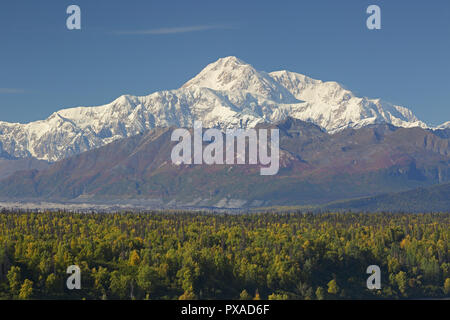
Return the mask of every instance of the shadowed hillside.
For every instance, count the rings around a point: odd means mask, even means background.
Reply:
[[[20,172],[0,182],[0,197],[6,199],[47,199],[67,201],[99,201],[115,199],[152,199],[169,206],[216,207],[238,208],[273,205],[319,205],[338,200],[374,196],[386,193],[398,192],[450,181],[450,155],[449,138],[431,131],[419,128],[398,128],[387,124],[373,125],[357,129],[346,129],[334,134],[328,134],[313,124],[290,118],[276,125],[264,124],[258,128],[278,128],[280,132],[280,172],[274,176],[261,176],[258,165],[173,165],[169,154],[176,143],[170,141],[172,128],[156,129],[144,134],[121,140],[56,163],[46,170]]]

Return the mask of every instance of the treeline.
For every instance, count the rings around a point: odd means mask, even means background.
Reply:
[[[180,212],[93,214],[58,212],[36,213],[15,213],[3,211],[0,216],[0,299],[280,299],[441,298],[450,296],[450,214],[337,214],[267,213],[243,215]],[[381,290],[369,291],[366,286],[368,265],[378,265],[381,269]],[[81,290],[67,290],[67,267],[71,265],[78,265],[81,269]]]

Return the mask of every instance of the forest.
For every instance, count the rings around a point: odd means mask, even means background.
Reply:
[[[329,213],[275,212],[243,214],[230,214],[211,212],[165,211],[138,213],[12,212],[4,210],[0,213],[0,299],[155,299],[238,299],[242,300],[329,299],[414,299],[450,297],[450,214]],[[370,275],[365,272],[369,265],[378,265],[381,270],[381,290],[369,290],[365,284]],[[81,289],[69,290],[66,285],[67,267],[77,265],[81,270]]]

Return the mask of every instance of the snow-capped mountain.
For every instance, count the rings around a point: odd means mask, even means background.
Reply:
[[[438,129],[450,129],[450,121],[448,121],[442,124],[435,128]]]
[[[296,98],[306,102],[299,108],[290,110],[289,114],[293,117],[306,121],[310,121],[324,128],[330,132],[336,131],[348,127],[361,127],[369,124],[382,123],[389,123],[395,126],[402,127],[418,127],[427,128],[427,125],[421,121],[407,108],[399,106],[377,99],[371,99],[364,97],[357,97],[350,91],[346,89],[337,82],[325,82],[318,80],[312,79],[304,75],[287,71],[270,72],[271,77],[290,91]]]
[[[78,153],[102,146],[116,140],[138,134],[158,126],[175,126],[190,127],[195,120],[202,120],[204,127],[230,128],[235,127],[249,128],[261,122],[274,122],[282,120],[288,116],[315,123],[329,132],[333,132],[349,127],[360,127],[375,123],[387,123],[403,127],[427,127],[425,123],[419,121],[409,109],[376,99],[358,97],[337,83],[315,80],[301,74],[285,71],[268,73],[257,71],[250,65],[233,56],[220,59],[204,68],[199,74],[177,90],[162,91],[141,97],[125,95],[106,105],[94,107],[80,107],[61,110],[52,114],[48,119],[24,124],[0,122],[0,158],[24,158],[31,157],[51,161],[56,161]]]

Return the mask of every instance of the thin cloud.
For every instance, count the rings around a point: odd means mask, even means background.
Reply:
[[[20,94],[26,92],[22,89],[12,88],[0,88],[0,94]]]
[[[160,35],[175,34],[195,32],[210,30],[225,29],[229,29],[234,28],[230,25],[201,25],[197,26],[173,27],[151,29],[145,30],[123,31],[117,32],[114,34],[123,35]]]

